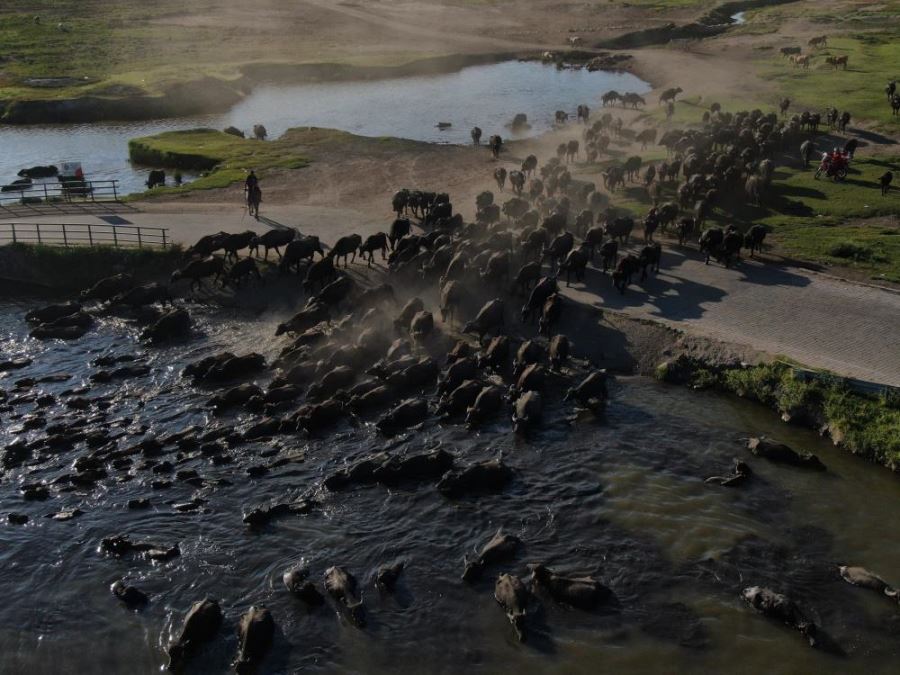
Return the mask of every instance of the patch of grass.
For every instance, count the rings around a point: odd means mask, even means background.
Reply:
[[[179,188],[165,188],[152,191],[146,194],[175,194],[203,189],[222,188],[242,180],[250,169],[256,169],[258,173],[279,169],[299,169],[309,165],[309,160],[302,151],[303,147],[318,140],[315,134],[298,130],[290,130],[282,137],[274,141],[259,141],[252,139],[245,139],[211,129],[196,129],[192,130],[168,132],[153,136],[134,139],[129,142],[129,153],[132,161],[143,165],[205,172],[204,176]],[[333,137],[332,132],[322,136]]]
[[[141,280],[149,280],[165,278],[183,262],[183,253],[180,247],[174,246],[164,249],[137,249],[105,247],[74,247],[70,248],[16,243],[0,247],[0,267],[8,278],[30,281],[59,290],[76,291],[84,288],[107,276],[122,272],[128,273]]]
[[[878,395],[868,395],[852,391],[837,378],[824,374],[819,377],[806,377],[786,363],[765,364],[749,367],[716,367],[682,356],[674,362],[663,364],[656,371],[657,378],[666,381],[716,389],[759,402],[791,420],[804,423],[816,429],[824,423],[835,442],[864,457],[900,472],[900,396],[892,389]]]
[[[777,53],[767,55],[760,65],[761,76],[777,85],[777,89],[796,100],[795,108],[806,107],[813,110],[820,110],[829,106],[835,106],[842,110],[849,110],[854,116],[854,120],[864,119],[873,121],[877,127],[894,133],[900,128],[900,117],[893,115],[884,91],[887,82],[899,76],[897,65],[900,61],[900,28],[887,31],[841,36],[829,36],[827,48],[815,50],[802,44],[803,52],[812,55],[811,67],[807,70],[794,67]],[[824,61],[829,56],[848,56],[848,69],[834,69]],[[829,27],[823,26],[823,33]]]

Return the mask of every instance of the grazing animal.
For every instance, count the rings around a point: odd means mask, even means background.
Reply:
[[[619,239],[623,245],[627,245],[631,233],[634,227],[634,220],[629,217],[620,217],[608,222],[607,221],[606,232],[611,239]]]
[[[362,258],[367,256],[368,262],[368,266],[371,267],[374,260],[374,252],[381,249],[382,260],[386,260],[388,247],[388,236],[383,231],[378,233],[368,236],[363,244],[359,248],[359,253]]]
[[[344,258],[345,268],[349,266],[347,259],[347,255],[352,255],[350,262],[355,262],[355,258],[362,243],[361,235],[355,234],[340,237],[329,252],[328,257],[334,259],[339,266],[340,258]]]
[[[566,276],[566,287],[570,286],[571,277],[574,273],[577,282],[582,282],[585,275],[585,271],[588,260],[587,251],[580,247],[570,250],[559,269],[560,272],[565,272]]]
[[[493,159],[498,159],[502,148],[503,143],[502,138],[498,135],[492,135],[489,140],[489,145],[492,155]]]
[[[818,48],[827,46],[827,36],[823,35],[824,36],[819,36],[809,39],[808,44],[811,47]]]
[[[702,232],[699,241],[700,251],[706,253],[705,264],[709,264],[710,257],[716,253],[724,240],[724,231],[720,228],[711,228]]]
[[[558,323],[562,310],[562,297],[557,293],[553,293],[544,302],[539,323],[539,333],[549,337],[551,329]]]
[[[497,333],[504,327],[504,304],[502,300],[498,298],[490,301],[485,304],[478,313],[473,321],[467,323],[462,331],[467,333],[476,332],[481,338],[490,333]]]
[[[887,171],[879,177],[879,182],[882,196],[886,196],[889,192],[893,177],[893,173],[891,171]]]
[[[267,137],[267,130],[265,126],[261,124],[255,124],[253,127],[253,134],[255,139],[260,141],[264,141]]]
[[[222,248],[225,252],[225,259],[227,260],[232,257],[238,258],[238,251],[251,246],[257,235],[254,231],[249,230],[242,233],[236,234],[229,234],[223,239]]]
[[[846,70],[848,65],[848,55],[843,55],[841,56],[830,56],[826,57],[826,63],[832,66],[832,68],[836,70],[839,66],[843,66],[843,69]]]
[[[307,261],[311,264],[314,258],[315,253],[319,253],[320,256],[324,258],[324,252],[317,236],[303,236],[288,243],[278,268],[283,272],[289,271],[293,267],[298,275],[300,274],[300,262]]]
[[[642,248],[639,257],[641,272],[641,281],[646,280],[648,268],[652,271],[658,273],[660,267],[662,248],[660,243],[655,243]]]
[[[744,245],[750,249],[750,257],[752,258],[755,251],[761,251],[767,232],[765,225],[757,224],[752,226],[745,236],[744,241]]]
[[[693,232],[695,228],[695,222],[693,217],[685,217],[680,220],[676,227],[679,244],[680,246],[684,246],[687,240]]]
[[[241,283],[247,278],[255,276],[259,282],[262,278],[255,260],[249,257],[238,261],[228,270],[226,281],[232,284],[236,287],[240,287]]]
[[[441,290],[440,310],[441,318],[443,322],[452,324],[460,307],[463,303],[468,298],[468,294],[464,285],[458,281],[451,280],[444,284]]]
[[[682,93],[684,91],[679,87],[673,87],[675,88],[670,88],[663,91],[659,98],[659,104],[674,102],[678,94]]]
[[[283,258],[279,248],[289,245],[294,240],[298,233],[294,228],[281,228],[279,229],[269,230],[260,235],[254,237],[250,243],[250,249],[249,253],[252,255],[258,255],[259,246],[264,246],[264,259],[267,259],[270,249],[274,249],[279,259]]]
[[[629,254],[619,261],[613,274],[613,285],[619,290],[620,294],[624,294],[627,287],[631,282],[633,275],[639,270],[641,266],[639,258],[633,255]]]
[[[813,143],[809,140],[805,140],[800,147],[800,154],[803,165],[804,168],[808,168],[810,160],[815,150]]]
[[[780,52],[783,58],[794,55],[798,55],[802,52],[801,47],[797,46],[781,47]]]
[[[507,178],[507,171],[504,167],[499,167],[494,170],[494,177],[499,189],[503,191]]]
[[[608,270],[616,265],[618,256],[618,241],[612,240],[603,244],[600,249],[603,268],[601,269],[605,274]]]
[[[225,266],[223,258],[211,256],[206,258],[191,261],[188,265],[172,273],[170,281],[173,283],[183,279],[187,279],[191,280],[191,289],[202,287],[204,279],[208,277],[214,277],[214,282],[222,280]]]

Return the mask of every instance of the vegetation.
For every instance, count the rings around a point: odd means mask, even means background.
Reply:
[[[166,132],[155,136],[134,139],[129,142],[129,153],[132,161],[142,165],[205,172],[200,178],[178,188],[164,190],[166,194],[181,193],[199,189],[222,188],[242,180],[251,168],[261,172],[277,169],[298,169],[307,166],[309,161],[303,153],[303,145],[311,141],[311,133],[300,130],[290,130],[282,137],[274,141],[261,141],[246,139],[211,129]],[[328,136],[340,132],[327,132]]]
[[[827,375],[808,377],[784,362],[746,367],[715,367],[683,356],[674,362],[662,364],[657,370],[657,377],[664,381],[686,384],[695,388],[712,389],[728,392],[763,404],[779,413],[787,420],[800,422],[815,429],[826,428],[834,441],[855,453],[896,471],[900,471],[900,396],[890,390],[878,395],[867,395],[853,391],[840,379]]]
[[[183,262],[183,251],[177,246],[161,249],[131,249],[107,247],[74,247],[70,248],[16,243],[0,247],[0,267],[5,278],[35,284],[53,289],[70,291],[87,287],[101,278],[121,272],[126,272],[140,279],[152,280],[166,277]]]

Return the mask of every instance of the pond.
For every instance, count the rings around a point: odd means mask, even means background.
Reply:
[[[10,183],[21,168],[73,160],[81,161],[87,176],[96,180],[117,178],[125,193],[143,191],[148,169],[130,165],[127,148],[128,139],[167,131],[205,127],[221,129],[233,125],[249,134],[254,124],[264,123],[272,139],[291,127],[315,126],[339,129],[366,136],[392,136],[438,143],[468,143],[470,129],[477,125],[484,130],[485,138],[494,132],[508,137],[509,131],[505,126],[517,112],[526,114],[532,127],[520,135],[537,135],[551,128],[556,109],[564,109],[574,116],[576,106],[581,103],[598,107],[600,95],[608,89],[645,93],[651,86],[630,73],[563,69],[535,62],[511,61],[467,68],[453,73],[380,80],[288,85],[263,85],[225,114],[151,121],[50,126],[0,127],[0,184]],[[453,125],[443,130],[436,127],[441,121]]]

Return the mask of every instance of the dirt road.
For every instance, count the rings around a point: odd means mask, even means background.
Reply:
[[[590,267],[584,283],[574,283],[564,293],[576,302],[637,317],[659,321],[679,329],[796,360],[808,366],[867,381],[900,386],[900,293],[848,282],[796,268],[744,259],[732,270],[716,264],[705,265],[695,246],[687,249],[666,246],[661,273],[631,287],[621,296],[612,286],[610,277]],[[384,216],[358,209],[317,206],[270,207],[261,221],[255,221],[233,204],[167,204],[150,204],[142,210],[119,214],[132,224],[168,227],[173,240],[188,244],[207,232],[253,230],[261,231],[282,224],[299,227],[304,233],[318,235],[327,243],[353,231],[365,235],[385,228]],[[67,222],[101,222],[94,216],[67,216]]]

